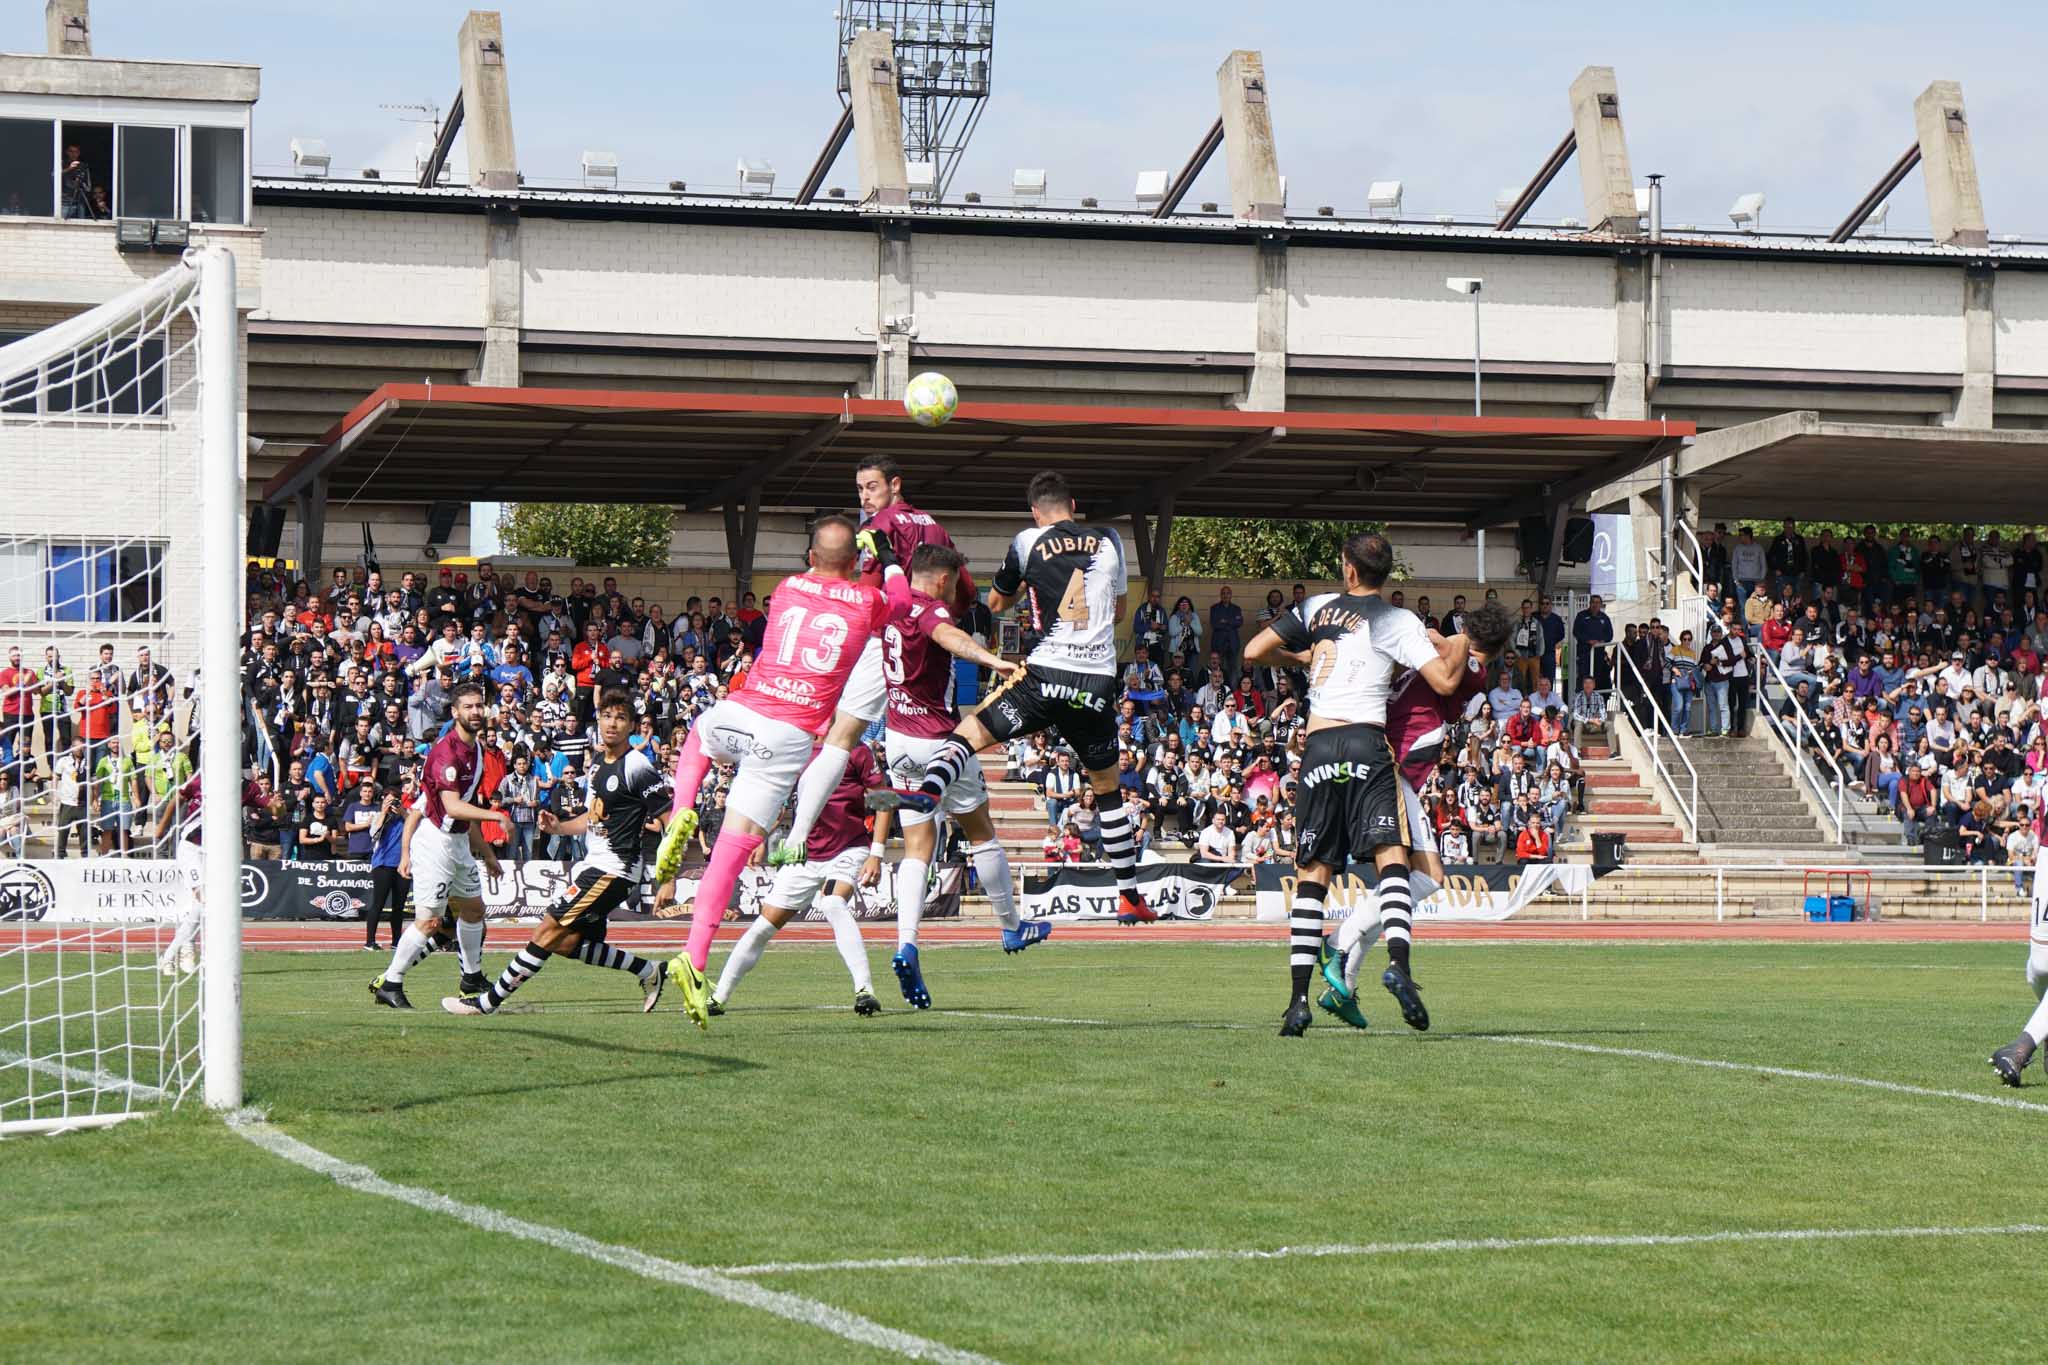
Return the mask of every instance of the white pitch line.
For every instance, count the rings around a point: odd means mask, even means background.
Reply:
[[[729,1276],[629,1248],[602,1243],[581,1234],[521,1219],[490,1208],[460,1201],[433,1191],[388,1181],[371,1170],[325,1153],[271,1126],[259,1112],[244,1109],[227,1118],[230,1129],[262,1149],[357,1192],[390,1199],[427,1211],[442,1214],[492,1234],[516,1237],[771,1314],[860,1344],[908,1358],[974,1365],[993,1365],[989,1358],[881,1325],[867,1318],[812,1299],[773,1290]]]
[[[1849,1075],[1694,1057],[1654,1050],[1611,1047],[1544,1038],[1496,1035],[1475,1035],[1477,1041],[1544,1048],[1595,1055],[1612,1056],[1858,1087],[1924,1098],[1939,1098],[2047,1114],[2048,1105],[1996,1094],[1936,1089]]]
[[[1249,1261],[1300,1258],[1355,1258],[1405,1255],[1504,1252],[1558,1248],[1648,1248],[1724,1244],[2014,1236],[2048,1234],[2048,1224],[2013,1224],[1992,1226],[1829,1229],[1741,1230],[1691,1234],[1586,1234],[1528,1238],[1444,1239],[1412,1242],[1289,1246],[1266,1249],[1185,1249],[1066,1254],[1036,1253],[990,1256],[907,1257],[819,1262],[780,1262],[724,1267],[723,1275],[744,1276],[907,1269],[988,1268],[1206,1261]]]
[[[1066,1018],[952,1009],[931,1009],[928,1013],[962,1018],[1090,1027],[1110,1027],[1110,1021],[1088,1019]]]
[[[169,1093],[163,1088],[117,1076],[104,1070],[90,1071],[42,1058],[36,1058],[11,1050],[0,1050],[0,1063],[25,1065],[29,1070],[64,1079],[76,1081],[96,1090],[115,1093],[125,1093],[142,1100],[163,1100]]]

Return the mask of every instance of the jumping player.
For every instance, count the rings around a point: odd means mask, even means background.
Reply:
[[[789,832],[769,853],[771,866],[798,865],[807,859],[806,842],[827,799],[834,794],[850,754],[869,728],[884,715],[886,682],[881,639],[876,637],[864,648],[843,693],[830,730],[797,784],[797,809]],[[888,541],[896,563],[908,569],[916,549],[928,545],[954,550],[953,541],[935,519],[912,506],[903,498],[900,468],[886,456],[872,456],[856,468],[856,490],[862,513],[861,530]],[[962,615],[975,600],[975,588],[962,560],[947,604]],[[881,587],[881,562],[870,554],[863,557],[862,583]]]
[[[1002,674],[1019,672],[955,625],[949,606],[965,561],[952,547],[927,544],[917,548],[911,559],[912,606],[906,616],[883,631],[884,671],[888,684],[886,743],[891,774],[905,788],[917,783],[958,722],[953,702],[954,656]],[[1011,869],[991,819],[984,776],[979,762],[969,763],[940,799],[940,808],[958,823],[969,840],[968,854],[1001,924],[1004,952],[1020,952],[1051,934],[1050,921],[1023,922],[1015,909]],[[917,1009],[929,1008],[932,1002],[921,973],[918,935],[938,829],[935,814],[906,809],[902,813],[904,853],[896,878],[898,949],[891,963],[906,1001]]]
[[[1120,540],[1110,527],[1076,524],[1072,494],[1062,475],[1046,470],[1029,481],[1026,498],[1035,525],[1017,536],[993,581],[988,607],[998,613],[1021,599],[1027,605],[1031,629],[1041,637],[1021,670],[996,689],[976,714],[966,717],[931,751],[918,789],[884,789],[869,796],[870,809],[901,808],[929,815],[961,780],[981,749],[1050,728],[1077,750],[1098,799],[1101,839],[1119,888],[1119,921],[1130,925],[1158,918],[1135,887],[1136,855],[1132,828],[1119,785],[1117,729],[1110,707],[1116,690],[1115,630],[1127,603],[1128,572]]]
[[[482,973],[485,910],[478,860],[494,879],[502,873],[496,853],[482,838],[481,824],[495,821],[510,829],[510,815],[475,804],[484,771],[480,734],[486,713],[484,686],[474,681],[458,683],[451,691],[452,726],[432,745],[425,760],[418,800],[408,813],[401,849],[400,875],[413,881],[414,922],[404,930],[389,966],[369,987],[376,1003],[395,1009],[412,1009],[401,984],[407,971],[445,937],[448,911],[455,915],[454,933],[461,963],[460,992],[479,995],[491,986]]]
[[[607,688],[599,697],[597,725],[600,751],[589,776],[590,808],[583,814],[564,821],[545,809],[537,816],[542,833],[571,837],[589,835],[586,857],[571,869],[569,893],[546,911],[530,942],[507,964],[496,983],[482,993],[443,997],[442,1008],[452,1014],[471,1016],[495,1013],[509,996],[545,966],[551,955],[572,955],[585,963],[635,973],[644,988],[643,1013],[655,1009],[666,983],[664,966],[605,944],[609,913],[639,892],[643,830],[658,807],[663,783],[658,771],[644,753],[627,744],[636,719],[630,695],[622,688]]]
[[[1498,602],[1489,602],[1467,615],[1462,633],[1468,647],[1468,663],[1455,691],[1440,695],[1411,670],[1396,685],[1388,703],[1386,732],[1397,761],[1397,780],[1409,850],[1409,891],[1417,908],[1444,883],[1443,865],[1419,792],[1438,763],[1449,727],[1463,715],[1468,701],[1484,692],[1492,663],[1506,643],[1513,623]],[[1367,1027],[1355,995],[1359,968],[1382,928],[1375,898],[1365,898],[1353,907],[1337,934],[1334,948],[1323,955],[1322,970],[1328,986],[1316,1002],[1322,1008],[1353,1027]],[[1453,648],[1443,637],[1431,636],[1440,656]]]
[[[2026,970],[2027,982],[2037,999],[2037,1006],[2021,1032],[2012,1042],[1991,1055],[1990,1064],[2004,1084],[2015,1087],[2021,1085],[2023,1072],[2036,1053],[2048,1042],[2048,847],[2036,854],[2029,934],[2029,953]],[[2048,837],[2048,816],[2037,818],[2035,833],[2037,838]],[[2044,1069],[2048,1069],[2048,1059],[2044,1059]]]
[[[773,595],[763,646],[744,687],[704,713],[693,726],[676,762],[672,816],[657,858],[657,906],[673,899],[673,885],[687,839],[696,831],[696,798],[714,757],[738,764],[724,821],[696,897],[687,952],[668,964],[688,1016],[702,1028],[708,1027],[708,988],[703,975],[715,931],[732,899],[739,872],[764,839],[809,760],[816,737],[825,734],[852,671],[870,639],[909,608],[910,588],[887,537],[856,532],[848,518],[822,517],[812,530],[807,572],[784,579]],[[881,590],[855,581],[860,547],[865,546],[883,565]]]
[[[1331,878],[1355,859],[1372,858],[1377,870],[1376,894],[1392,962],[1382,979],[1412,1027],[1427,1028],[1427,1013],[1407,971],[1410,929],[1407,853],[1402,839],[1399,788],[1385,727],[1393,670],[1402,666],[1414,669],[1435,693],[1450,694],[1460,686],[1467,666],[1467,641],[1455,636],[1441,656],[1431,644],[1420,618],[1386,601],[1380,590],[1393,567],[1393,550],[1384,536],[1363,531],[1346,539],[1343,551],[1344,592],[1314,596],[1297,612],[1284,613],[1246,645],[1246,663],[1291,663],[1308,671],[1310,713],[1299,800],[1296,893],[1290,919],[1291,994],[1280,1032],[1283,1037],[1300,1037],[1313,1019],[1308,993],[1322,946],[1323,907]]]
[[[808,843],[816,855],[805,863],[780,869],[758,917],[728,955],[708,1008],[712,1016],[723,1014],[741,980],[756,964],[777,931],[815,902],[831,927],[836,946],[853,979],[855,1015],[866,1017],[879,1013],[861,932],[848,903],[856,884],[870,886],[877,882],[888,834],[888,813],[877,814],[871,843],[864,808],[864,793],[885,783],[882,769],[868,745],[860,744],[851,753],[841,780],[822,812]]]

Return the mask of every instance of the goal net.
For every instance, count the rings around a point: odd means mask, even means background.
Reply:
[[[0,1136],[101,1125],[176,1104],[198,1091],[213,1105],[240,1103],[239,963],[242,765],[238,657],[242,595],[240,361],[232,257],[217,249],[200,252],[110,302],[27,335],[0,332],[0,565]]]

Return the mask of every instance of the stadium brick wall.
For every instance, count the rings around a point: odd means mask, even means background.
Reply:
[[[1734,366],[1947,374],[1960,374],[1964,367],[1963,271],[1868,264],[1768,263],[1680,258],[1666,260],[1665,279],[1669,363],[1681,366]],[[2000,303],[2009,277],[1999,279]]]
[[[263,304],[268,317],[289,320],[473,327],[482,325],[485,286],[483,221],[479,216],[425,213],[374,213],[342,214],[299,208],[267,208],[259,215],[272,265],[265,281]]]
[[[915,313],[921,342],[1153,350],[1251,351],[1255,344],[1255,258],[1247,248],[1174,243],[1147,244],[1074,240],[924,235],[914,241]]]
[[[1615,287],[1611,262],[1580,257],[1520,258],[1496,254],[1364,251],[1294,247],[1289,251],[1289,349],[1296,353],[1469,359],[1472,353],[1472,306],[1447,293],[1443,280],[1455,276],[1483,277],[1483,346],[1486,357],[1605,364],[1614,361]]]
[[[1995,344],[1998,373],[2016,376],[2048,377],[2048,274],[2003,272],[1996,281],[1997,317]]]
[[[118,252],[111,231],[105,223],[83,223],[0,217],[0,327],[17,324],[11,309],[23,309],[19,322],[24,325],[33,319],[25,310],[35,304],[63,306],[62,314],[42,317],[36,325],[46,325],[82,310],[81,306],[102,303],[162,273],[177,259],[170,254]],[[238,288],[246,299],[262,288],[265,278],[265,235],[260,229],[191,225],[195,246],[225,245],[237,256]]]
[[[525,321],[531,329],[748,337],[856,339],[856,327],[874,328],[876,241],[866,234],[822,231],[764,231],[731,227],[599,222],[535,218],[521,226]]]

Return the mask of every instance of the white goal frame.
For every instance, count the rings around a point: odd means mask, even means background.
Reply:
[[[201,1095],[209,1108],[239,1109],[243,1098],[241,991],[242,911],[242,793],[240,641],[245,626],[243,372],[235,257],[223,247],[189,250],[179,264],[110,301],[0,349],[0,379],[60,371],[67,358],[109,344],[182,308],[192,313],[196,335],[197,532],[200,696],[194,725],[202,737],[200,752],[203,916],[200,949],[197,1052]],[[92,1093],[120,1097],[120,1105],[71,1114],[68,1099],[59,1114],[0,1122],[0,1136],[105,1126],[175,1102],[184,1093],[66,1064],[61,1056],[23,1058],[31,1069],[60,1072]],[[33,422],[8,424],[0,439],[37,428]],[[97,951],[93,934],[83,936],[86,952]],[[62,425],[64,416],[36,420]]]

